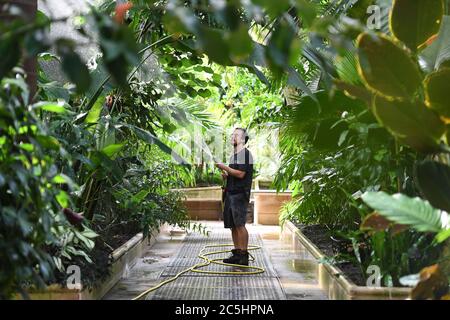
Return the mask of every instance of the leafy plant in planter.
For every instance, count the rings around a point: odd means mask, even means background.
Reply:
[[[129,64],[135,64],[139,67],[139,53],[126,26],[116,23],[108,16],[95,11],[91,14],[99,35],[100,47],[104,54],[102,62],[104,78],[97,84],[99,72],[90,74],[86,66],[75,51],[76,43],[67,39],[60,38],[50,41],[45,30],[53,21],[40,14],[34,21],[24,22],[18,17],[10,23],[1,23],[0,51],[5,58],[0,62],[1,155],[0,187],[2,191],[0,232],[2,251],[2,270],[9,270],[1,275],[1,297],[8,297],[18,290],[25,293],[21,286],[24,282],[41,286],[55,280],[63,282],[65,265],[76,264],[86,268],[83,273],[89,282],[98,273],[108,274],[104,269],[110,249],[101,251],[100,257],[95,256],[105,245],[104,240],[91,230],[103,231],[92,223],[97,212],[95,206],[99,195],[121,181],[131,157],[125,159],[119,156],[125,144],[119,142],[132,138],[135,147],[139,147],[138,141],[155,144],[170,154],[171,149],[148,130],[149,120],[138,126],[140,120],[132,110],[111,117],[105,114],[104,93],[114,85],[121,84],[125,93],[129,80],[134,80],[128,74]],[[13,67],[21,64],[20,55],[22,46],[27,55],[58,59],[69,80],[75,84],[72,91],[47,80],[42,70],[38,70],[40,78],[38,95],[34,99],[43,101],[32,104],[22,70]],[[171,221],[184,221],[179,199],[171,195],[162,194],[158,200],[161,208],[174,209],[171,215],[159,217]],[[157,219],[153,219],[154,211],[149,211],[141,227],[151,228]],[[92,275],[93,265],[103,267]],[[52,48],[59,56],[44,52]],[[36,36],[44,36],[44,41],[34,41]],[[154,43],[146,49],[155,48]],[[14,74],[14,79],[5,77]]]
[[[379,214],[398,224],[410,226],[418,231],[437,233],[436,242],[443,242],[450,237],[447,211],[449,175],[448,158],[448,101],[446,97],[450,81],[450,71],[448,63],[448,50],[443,43],[448,43],[449,17],[444,15],[446,3],[440,0],[432,1],[414,1],[394,0],[390,17],[390,28],[393,36],[363,33],[357,39],[358,59],[358,69],[365,87],[349,87],[348,93],[365,100],[381,125],[400,141],[427,155],[427,159],[416,164],[415,181],[423,196],[427,201],[401,194],[390,196],[383,192],[364,194],[363,200],[377,211],[368,220]],[[449,274],[448,261],[448,244],[445,244],[439,262],[444,274]],[[413,293],[413,297],[438,298],[443,294],[426,293],[416,291],[424,284],[420,282]],[[387,228],[390,224],[381,224],[380,229]],[[421,280],[430,282],[430,277]]]
[[[340,51],[341,59],[335,63],[340,80],[334,81],[339,90],[344,90],[351,96],[359,98],[361,102],[359,112],[341,110],[331,117],[331,124],[326,124],[326,108],[319,109],[322,103],[320,96],[316,94],[320,103],[314,103],[312,99],[303,97],[295,108],[299,109],[297,118],[292,115],[292,129],[297,129],[302,139],[295,139],[287,134],[285,139],[284,160],[276,181],[279,187],[286,187],[289,183],[300,196],[285,208],[282,218],[289,218],[308,223],[324,223],[329,225],[330,233],[339,229],[339,234],[347,239],[355,254],[353,259],[363,266],[363,272],[369,264],[376,264],[381,267],[386,285],[399,285],[399,280],[402,275],[417,271],[417,267],[424,266],[436,259],[436,252],[439,247],[432,242],[432,238],[413,232],[396,233],[382,232],[373,234],[366,240],[362,237],[364,233],[360,231],[353,231],[358,223],[369,213],[368,208],[354,200],[367,190],[384,190],[391,193],[401,191],[413,196],[419,191],[413,180],[413,161],[425,159],[425,154],[417,154],[409,148],[397,144],[378,123],[379,118],[375,112],[375,118],[364,109],[364,104],[372,105],[373,92],[361,86],[364,82],[363,66],[359,65],[360,74],[356,73],[354,65],[358,61],[351,52],[346,57]],[[366,244],[365,258],[361,258],[362,252],[358,253],[354,242]],[[331,140],[328,148],[333,147],[339,151],[326,150],[322,145]],[[382,65],[385,54],[374,54]],[[385,79],[380,76],[378,82],[383,86]],[[343,123],[349,127],[340,128],[336,125]],[[342,51],[347,54],[352,43]],[[320,136],[320,125],[325,133]],[[423,146],[415,145],[420,151]],[[421,262],[417,262],[418,252]],[[309,109],[316,112],[307,113]],[[385,107],[383,110],[393,111]],[[433,127],[439,129],[440,125]]]
[[[280,189],[288,185],[294,190],[294,200],[283,208],[281,220],[289,219],[302,224],[319,224],[325,227],[333,245],[338,263],[350,262],[360,270],[357,280],[360,285],[364,285],[365,271],[370,264],[380,265],[386,285],[399,284],[398,279],[412,270],[416,271],[415,266],[426,265],[426,261],[433,261],[423,255],[421,262],[413,261],[416,257],[415,252],[428,246],[431,240],[422,241],[417,234],[400,235],[378,234],[369,237],[357,229],[360,222],[369,212],[366,207],[360,204],[357,200],[364,191],[381,189],[395,192],[399,186],[408,193],[413,194],[417,192],[411,178],[413,174],[413,162],[419,156],[409,148],[397,148],[394,138],[378,125],[375,118],[364,108],[364,104],[351,102],[340,93],[329,99],[326,93],[315,93],[321,104],[317,104],[308,97],[303,98],[294,106],[292,114],[287,117],[288,127],[283,130],[282,142],[283,158],[276,180]],[[406,252],[405,256],[400,264],[397,258]],[[342,123],[339,128],[335,123]]]
[[[0,296],[5,299],[20,291],[25,297],[27,286],[35,284],[40,287],[55,277],[53,266],[62,267],[62,259],[69,258],[73,255],[82,255],[87,261],[91,261],[85,252],[92,248],[91,238],[96,237],[95,233],[83,235],[87,231],[80,220],[75,221],[72,214],[63,215],[62,208],[70,204],[70,198],[66,191],[76,187],[69,177],[59,172],[52,155],[55,151],[64,154],[64,150],[56,139],[50,135],[45,125],[35,113],[50,112],[61,112],[65,107],[56,103],[35,103],[27,107],[29,93],[21,71],[17,70],[16,79],[6,78],[1,79],[0,100],[0,209],[1,213],[0,224],[1,269],[0,284]]]

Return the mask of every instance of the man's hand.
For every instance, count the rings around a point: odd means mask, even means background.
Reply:
[[[225,167],[227,166],[222,163],[216,163],[215,166],[220,169],[224,171],[226,170]]]
[[[215,166],[223,171],[224,171],[229,175],[236,177],[240,179],[243,179],[246,173],[245,171],[241,171],[239,170],[233,169],[227,166],[222,163],[216,163]]]
[[[228,173],[226,171],[222,171],[221,175],[222,175],[223,180],[226,180],[228,176]]]

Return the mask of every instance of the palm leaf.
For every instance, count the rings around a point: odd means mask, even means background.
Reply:
[[[343,55],[336,58],[335,65],[336,63],[336,69],[340,79],[347,83],[358,85],[362,83],[362,82],[357,70],[357,61],[356,56],[354,51],[349,50],[345,50]]]
[[[150,132],[136,126],[127,124],[122,124],[129,129],[134,132],[137,137],[143,141],[149,144],[156,144],[161,150],[167,154],[172,156],[175,161],[183,166],[190,168],[192,166],[184,159],[171,148]]]

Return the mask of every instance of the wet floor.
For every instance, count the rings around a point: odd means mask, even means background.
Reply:
[[[320,289],[317,278],[317,262],[309,253],[291,238],[282,238],[280,226],[268,226],[247,224],[251,244],[261,245],[264,249],[252,252],[257,259],[251,265],[261,266],[267,269],[265,273],[252,276],[248,275],[240,276],[217,276],[198,274],[184,275],[177,280],[148,295],[147,299],[282,299],[327,299],[326,294]],[[156,243],[151,247],[146,248],[142,256],[133,267],[125,272],[123,277],[103,299],[131,299],[146,289],[154,286],[190,265],[202,261],[197,258],[198,252],[203,245],[208,244],[231,242],[231,235],[228,230],[223,230],[223,222],[215,221],[201,221],[212,233],[212,237],[207,238],[198,234],[186,234],[165,229],[158,235]],[[221,266],[216,265],[208,267],[212,270],[220,271]]]

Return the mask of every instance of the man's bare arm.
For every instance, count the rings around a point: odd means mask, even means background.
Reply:
[[[240,179],[243,179],[245,176],[246,172],[230,168],[230,167],[225,165],[221,163],[217,163],[216,166],[217,167],[222,170],[226,171],[229,175],[231,175]]]

